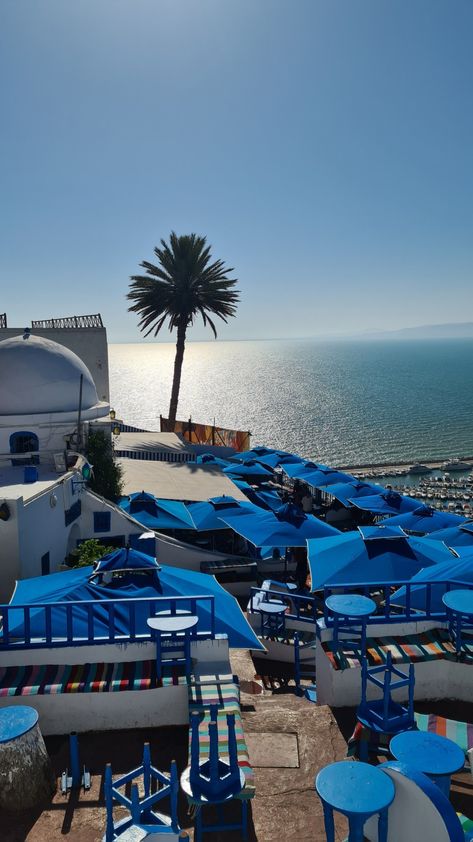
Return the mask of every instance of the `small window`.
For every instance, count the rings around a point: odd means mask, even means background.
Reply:
[[[39,450],[39,441],[37,435],[33,433],[25,431],[13,433],[10,437],[10,454],[22,454],[31,453]],[[28,458],[12,459],[12,465],[16,465],[39,464],[39,455],[33,455]]]
[[[94,532],[99,533],[110,532],[111,526],[111,512],[94,512]]]

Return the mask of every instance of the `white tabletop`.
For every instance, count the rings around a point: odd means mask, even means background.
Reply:
[[[187,630],[195,626],[198,622],[198,617],[187,611],[182,610],[178,610],[176,614],[172,614],[168,611],[159,612],[156,616],[151,617],[147,619],[147,625],[154,630],[164,632],[177,632]]]

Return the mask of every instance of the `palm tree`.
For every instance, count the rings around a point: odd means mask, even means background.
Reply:
[[[126,296],[134,303],[128,309],[140,315],[139,327],[147,336],[154,331],[155,337],[167,320],[170,331],[177,330],[177,336],[172,389],[169,412],[169,421],[174,424],[176,417],[187,328],[193,324],[196,317],[201,315],[204,325],[209,325],[216,339],[217,333],[212,317],[217,316],[225,322],[236,314],[236,306],[239,300],[239,291],[233,288],[238,281],[227,276],[234,270],[226,267],[222,260],[211,262],[211,247],[206,245],[206,238],[194,234],[178,236],[172,231],[168,245],[162,238],[160,247],[155,247],[154,252],[158,260],[158,266],[145,260],[140,264],[147,274],[131,276],[130,290]]]

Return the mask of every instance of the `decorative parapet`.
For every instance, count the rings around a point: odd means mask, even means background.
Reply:
[[[104,327],[100,313],[91,315],[75,316],[32,321],[32,329],[53,329],[100,328]],[[1,324],[1,315],[0,318],[0,327],[6,327],[6,314],[5,316],[5,324]]]

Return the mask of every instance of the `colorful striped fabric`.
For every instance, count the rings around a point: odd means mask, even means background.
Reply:
[[[239,712],[239,688],[234,684],[212,684],[208,685],[189,685],[189,707],[191,711],[199,711],[209,709],[210,705],[216,704],[221,708],[225,708],[225,712]]]
[[[446,737],[454,742],[465,752],[473,747],[473,724],[449,719],[439,716],[431,714],[414,713],[418,729],[422,731],[426,731]]]
[[[454,646],[450,640],[447,629],[436,629],[415,635],[372,638],[368,638],[366,644],[367,657],[370,665],[381,665],[387,661],[387,652],[391,653],[393,663],[406,663],[444,659],[457,660]],[[361,667],[361,650],[353,650],[333,649],[333,640],[321,644],[335,670],[341,670]],[[470,656],[466,651],[460,660],[467,662],[473,662]]]
[[[461,813],[457,813],[463,831],[465,836],[465,842],[473,842],[473,820],[468,818]]]
[[[249,799],[253,798],[255,794],[254,773],[249,761],[249,757],[244,735],[240,713],[235,713],[235,732],[237,744],[238,762],[245,774],[246,784],[238,798],[243,799]],[[219,756],[224,757],[228,757],[228,728],[226,718],[227,711],[223,709],[218,712],[217,723],[217,727],[219,751]],[[210,744],[208,729],[210,718],[210,711],[205,711],[199,726],[199,751],[200,761],[202,762],[208,757]],[[192,731],[190,729],[189,734],[189,763],[190,761],[190,748]]]
[[[158,680],[156,674],[156,664],[154,660],[139,662],[102,663],[70,665],[37,665],[0,668],[0,697],[76,693],[134,691],[187,683],[185,676],[180,676],[178,670],[174,669],[172,675]]]

